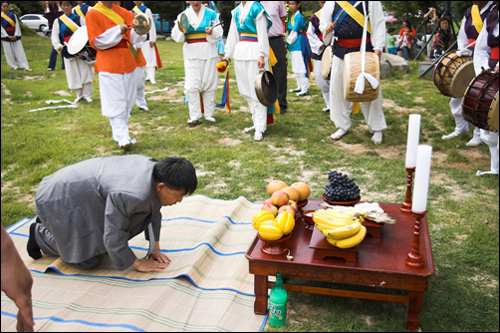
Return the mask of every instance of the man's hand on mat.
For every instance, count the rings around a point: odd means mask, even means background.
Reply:
[[[151,253],[151,257],[161,263],[164,263],[169,264],[170,262],[170,258],[169,260],[168,256],[163,253],[158,249],[155,248]]]
[[[157,261],[151,257],[150,259],[140,259],[136,258],[136,259],[132,265],[132,267],[139,271],[144,272],[159,272],[163,270],[168,267],[169,263],[169,262],[165,263]]]

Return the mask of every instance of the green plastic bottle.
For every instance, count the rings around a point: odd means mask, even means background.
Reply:
[[[269,313],[269,324],[274,327],[280,327],[284,325],[286,320],[287,292],[283,284],[282,273],[278,271],[275,284],[271,290],[270,296]]]

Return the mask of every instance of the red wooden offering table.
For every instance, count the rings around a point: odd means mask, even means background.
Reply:
[[[254,289],[256,297],[253,311],[258,314],[267,314],[267,305],[268,289],[274,284],[268,281],[268,276],[275,276],[280,270],[284,277],[344,284],[405,290],[407,295],[396,295],[378,292],[366,292],[302,285],[284,284],[288,291],[312,293],[326,295],[403,303],[408,304],[406,329],[416,331],[419,327],[419,314],[421,310],[424,292],[428,287],[428,280],[434,273],[434,266],[426,218],[421,219],[420,251],[424,259],[424,267],[420,269],[410,268],[404,263],[412,247],[415,222],[415,216],[400,212],[401,204],[380,203],[381,208],[390,216],[397,220],[396,224],[383,226],[381,238],[377,238],[367,235],[360,245],[356,261],[348,261],[338,258],[314,259],[315,249],[310,247],[312,231],[305,228],[302,222],[296,223],[293,235],[286,244],[294,261],[288,261],[285,254],[276,256],[263,253],[261,249],[264,244],[257,236],[245,254],[249,262],[249,272],[254,275]],[[319,199],[310,199],[304,210],[324,208],[319,206],[323,201]]]

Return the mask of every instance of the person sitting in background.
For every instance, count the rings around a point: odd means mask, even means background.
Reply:
[[[387,50],[389,54],[397,54],[397,49],[395,44],[396,42],[396,37],[394,37],[395,31],[395,29],[394,28],[390,28],[388,29],[387,44]]]
[[[432,45],[432,50],[430,56],[430,58],[438,59],[442,57],[448,48],[452,45],[452,41],[453,35],[451,31],[451,21],[449,17],[444,17],[439,20],[439,27],[435,35],[434,41]]]
[[[403,52],[403,58],[407,61],[409,61],[410,56],[412,48],[415,42],[415,38],[416,34],[413,32],[415,31],[411,26],[411,22],[410,24],[407,20],[406,22],[402,32],[400,32],[400,41],[397,47],[397,50]]]

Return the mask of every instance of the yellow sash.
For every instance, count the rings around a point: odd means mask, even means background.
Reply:
[[[93,9],[98,11],[118,25],[122,24],[126,24],[123,18],[118,14],[111,9],[105,6],[100,3],[97,3],[93,8]]]
[[[81,6],[77,6],[76,8],[75,6],[75,12],[81,17],[85,18],[85,16],[82,11],[80,7]]]
[[[337,4],[350,16],[362,27],[364,27],[364,23],[365,19],[364,15],[361,13],[352,5],[347,1],[337,1]],[[371,28],[370,21],[368,21],[367,31],[371,34]]]
[[[64,24],[74,32],[78,29],[78,25],[77,27],[66,15],[63,15],[59,17]]]
[[[478,33],[480,33],[483,27],[483,21],[482,21],[479,9],[477,5],[473,5],[472,7],[471,14],[474,25],[475,28]]]
[[[2,11],[1,13],[1,17],[5,19],[11,26],[15,27],[16,25],[14,21],[4,13]]]
[[[136,6],[131,10],[136,14],[139,14],[143,12]]]

